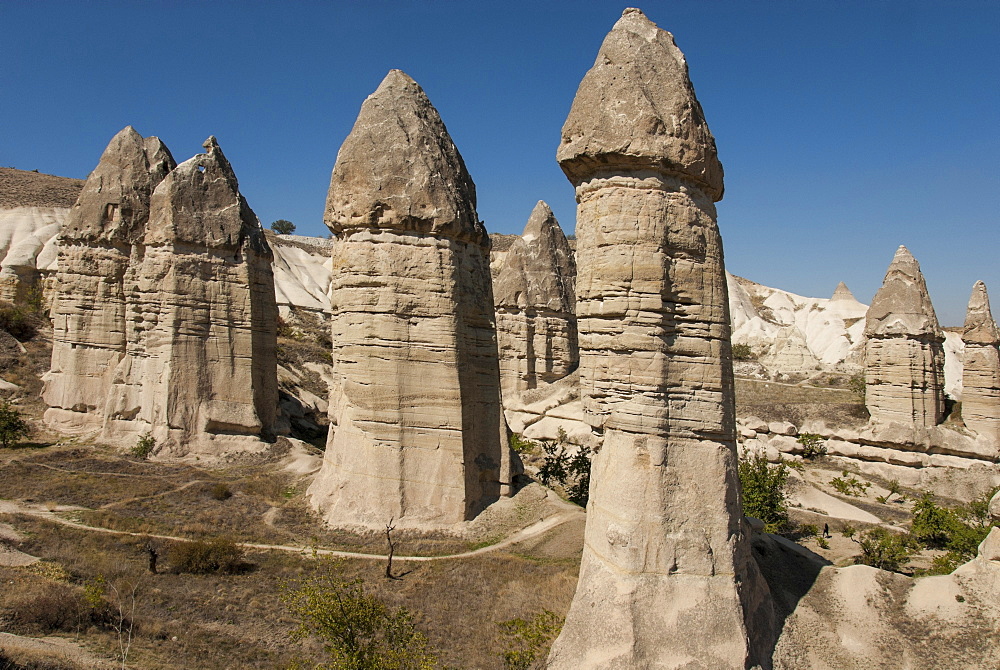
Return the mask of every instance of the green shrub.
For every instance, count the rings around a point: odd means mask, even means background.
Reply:
[[[584,507],[589,503],[589,495],[592,453],[589,447],[580,444],[571,455],[567,450],[564,439],[558,442],[544,441],[541,444],[543,452],[543,462],[539,469],[539,480],[547,486],[557,484],[565,490],[569,501]],[[565,437],[565,433],[560,430],[560,439]]]
[[[138,438],[136,446],[131,449],[130,453],[132,456],[141,460],[146,460],[152,453],[156,446],[156,441],[151,434],[147,432]]]
[[[739,361],[747,361],[756,360],[758,356],[752,349],[749,344],[739,343],[734,343],[732,346],[733,359]]]
[[[7,448],[18,443],[31,433],[31,425],[25,420],[20,412],[6,401],[0,402],[0,445]]]
[[[849,475],[848,471],[842,471],[842,476],[833,478],[830,482],[830,485],[841,494],[855,497],[859,497],[865,494],[870,487],[870,483],[861,481],[854,477]]]
[[[851,377],[848,381],[847,385],[849,390],[854,393],[861,402],[865,402],[866,392],[866,382],[864,376],[859,374]]]
[[[827,455],[827,448],[824,443],[825,441],[823,437],[817,434],[809,433],[800,433],[796,441],[803,446],[803,451],[802,456],[806,459],[811,459]]]
[[[248,567],[244,561],[244,550],[230,538],[217,537],[208,541],[200,540],[173,543],[169,548],[167,558],[174,570],[179,573],[200,574],[240,574]]]
[[[226,484],[221,482],[215,484],[210,488],[209,493],[212,498],[219,501],[224,501],[233,496],[232,492]]]
[[[909,536],[896,534],[880,527],[871,528],[859,534],[851,526],[844,529],[843,534],[859,545],[862,553],[854,557],[855,564],[867,565],[889,571],[899,571],[901,565],[910,558],[915,549],[913,540]]]
[[[538,443],[524,438],[516,433],[510,433],[509,443],[510,447],[516,452],[520,454],[529,454],[538,452],[539,447]]]
[[[743,459],[739,464],[738,470],[743,496],[743,510],[745,515],[759,519],[765,524],[764,530],[769,533],[777,533],[787,525],[788,517],[785,487],[788,477],[788,468],[784,462],[773,465],[769,464],[765,456],[761,454],[756,454]]]
[[[38,317],[29,310],[21,306],[16,306],[8,303],[0,305],[0,330],[4,330],[20,341],[30,340],[37,335]]]
[[[991,489],[967,504],[952,508],[945,508],[936,504],[931,493],[925,491],[914,503],[911,533],[923,546],[947,550],[946,554],[936,558],[927,574],[943,574],[951,572],[957,566],[975,557],[980,543],[985,539],[993,525],[989,510],[989,501],[998,489]]]
[[[560,633],[564,618],[548,610],[542,610],[528,620],[517,618],[497,623],[504,650],[500,655],[504,665],[504,670],[528,670],[539,667],[539,663],[544,662],[552,640]]]
[[[300,622],[295,635],[300,638],[312,636],[320,639],[333,662],[331,666],[317,666],[355,670],[430,670],[438,666],[437,655],[430,649],[426,636],[415,628],[412,615],[404,608],[393,609],[377,597],[365,592],[362,579],[348,580],[333,572],[339,565],[333,562],[330,573],[301,582],[296,588],[286,588],[281,598]]]
[[[290,221],[283,219],[278,219],[270,224],[270,228],[276,233],[280,235],[288,235],[293,233],[296,229],[295,224]]]

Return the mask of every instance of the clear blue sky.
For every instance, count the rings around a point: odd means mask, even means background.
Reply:
[[[238,174],[243,192],[265,225],[278,218],[291,219],[302,234],[320,234],[326,188],[339,145],[350,130],[360,105],[391,67],[403,69],[420,83],[442,115],[478,186],[480,216],[492,232],[519,233],[537,199],[548,201],[568,233],[574,226],[574,192],[554,161],[560,130],[580,80],[625,4],[605,1],[241,2],[67,2],[0,0],[0,39],[6,58],[0,73],[0,165],[83,178],[93,168],[109,138],[125,125],[162,138],[180,162],[198,152],[205,137],[215,134]],[[972,283],[983,278],[1000,306],[1000,1],[678,1],[639,4],[657,25],[673,32],[688,62],[726,171],[726,197],[718,206],[729,270],[752,280],[805,295],[827,297],[843,279],[861,301],[870,301],[898,244],[906,244],[922,264],[942,325],[960,325]]]

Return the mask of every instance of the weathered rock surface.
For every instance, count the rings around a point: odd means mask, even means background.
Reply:
[[[604,444],[593,460],[585,544],[576,595],[549,658],[549,668],[743,668],[768,661],[773,622],[768,592],[750,552],[749,527],[743,522],[736,470],[734,400],[725,276],[714,202],[723,195],[722,175],[713,140],[688,77],[687,66],[671,35],[657,28],[638,10],[628,8],[604,41],[594,65],[583,79],[567,120],[557,158],[577,191],[578,304],[581,393],[588,419],[604,433]]]
[[[992,316],[986,286],[981,280],[974,285],[968,308],[962,338],[964,344],[963,368],[962,416],[966,426],[982,437],[996,441],[1000,450],[1000,349],[1000,332]]]
[[[540,200],[532,212],[522,236],[510,246],[494,286],[498,340],[500,355],[501,382],[505,397],[558,380],[575,369],[579,358],[575,312],[575,291],[576,269],[573,253],[563,232],[548,205]]]
[[[277,404],[275,358],[277,314],[271,268],[271,255],[258,220],[240,193],[234,172],[213,137],[204,143],[207,151],[177,166],[157,138],[144,139],[128,127],[113,139],[71,213],[61,238],[52,368],[44,395],[50,406],[45,418],[57,428],[68,431],[101,428],[105,439],[131,444],[139,434],[149,433],[156,439],[159,452],[177,456],[193,453],[219,455],[232,449],[262,449],[274,423]]]
[[[390,518],[402,525],[425,527],[454,524],[471,518],[500,496],[513,471],[500,402],[499,374],[489,267],[489,238],[475,210],[475,186],[441,119],[421,88],[405,74],[394,69],[363,105],[353,129],[341,148],[331,178],[325,220],[334,235],[331,298],[334,379],[330,399],[331,430],[322,470],[307,493],[331,525],[382,528]]]
[[[940,422],[944,412],[943,347],[944,335],[939,325],[918,263],[904,246],[900,246],[887,272],[882,286],[876,294],[866,316],[865,336],[867,340],[865,356],[866,404],[873,421],[886,423],[893,422],[930,427]]]
[[[130,265],[134,244],[140,241],[148,221],[150,199],[154,189],[175,164],[166,147],[155,137],[144,139],[130,125],[113,137],[94,171],[90,174],[59,235],[59,250],[55,282],[58,290],[52,306],[53,332],[52,363],[43,396],[50,408],[45,415],[46,421],[64,431],[91,430],[103,426],[106,402],[116,366],[125,354],[128,313],[124,285],[124,276]]]

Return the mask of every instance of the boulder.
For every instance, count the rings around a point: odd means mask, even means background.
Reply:
[[[577,313],[579,328],[581,396],[589,422],[603,435],[603,446],[594,458],[583,553],[577,590],[561,633],[552,646],[547,667],[557,669],[669,667],[742,669],[766,661],[773,623],[770,597],[749,549],[750,528],[743,518],[737,476],[733,377],[726,284],[714,202],[723,196],[722,172],[714,142],[688,76],[686,61],[671,37],[635,9],[627,9],[603,43],[595,63],[583,79],[564,126],[557,158],[577,194]]]

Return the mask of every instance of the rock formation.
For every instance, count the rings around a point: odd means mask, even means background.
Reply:
[[[768,661],[773,624],[769,595],[750,551],[749,528],[742,516],[736,464],[734,398],[726,283],[714,202],[723,197],[722,168],[684,61],[670,34],[657,28],[638,10],[628,8],[604,41],[596,61],[582,81],[563,130],[557,156],[577,195],[577,314],[579,322],[581,394],[591,421],[604,433],[603,446],[594,458],[584,549],[576,595],[549,658],[549,668],[743,668]]]
[[[865,356],[866,404],[873,421],[880,423],[896,422],[929,428],[940,422],[944,413],[943,345],[944,335],[939,325],[918,263],[904,246],[899,246],[887,272],[882,286],[876,294],[868,310],[864,335],[867,339]]]
[[[441,119],[421,88],[403,72],[394,69],[362,106],[355,125],[339,151],[327,199],[325,222],[334,234],[331,298],[334,380],[331,387],[330,434],[323,467],[308,493],[331,525],[382,528],[391,518],[403,526],[442,526],[468,520],[501,495],[501,483],[510,483],[511,460],[501,413],[498,364],[489,265],[489,237],[475,210],[475,186]]]
[[[130,125],[113,137],[95,169],[89,176],[60,233],[56,278],[57,293],[52,306],[53,334],[52,363],[43,396],[50,409],[45,414],[46,421],[63,431],[91,430],[103,426],[104,408],[115,368],[125,353],[127,312],[123,278],[130,264],[134,245],[141,241],[149,216],[150,199],[153,191],[175,164],[167,148],[156,137],[142,138]]]
[[[1000,333],[992,316],[986,286],[982,281],[976,281],[970,298],[962,338],[964,344],[962,414],[965,425],[979,435],[1000,443],[1000,350]]]
[[[540,200],[532,212],[522,235],[510,247],[494,286],[502,388],[506,396],[556,381],[574,370],[578,362],[577,330],[575,314],[575,287],[576,269],[572,251],[564,234],[548,205]]]
[[[232,448],[261,448],[274,423],[277,401],[275,358],[277,316],[270,255],[259,221],[240,193],[236,177],[214,138],[205,141],[207,151],[177,166],[157,138],[144,139],[128,127],[116,136],[89,179],[61,236],[53,361],[44,397],[50,406],[45,418],[57,428],[68,431],[101,428],[106,439],[127,443],[148,432],[166,452],[176,456],[192,452],[218,455]]]

